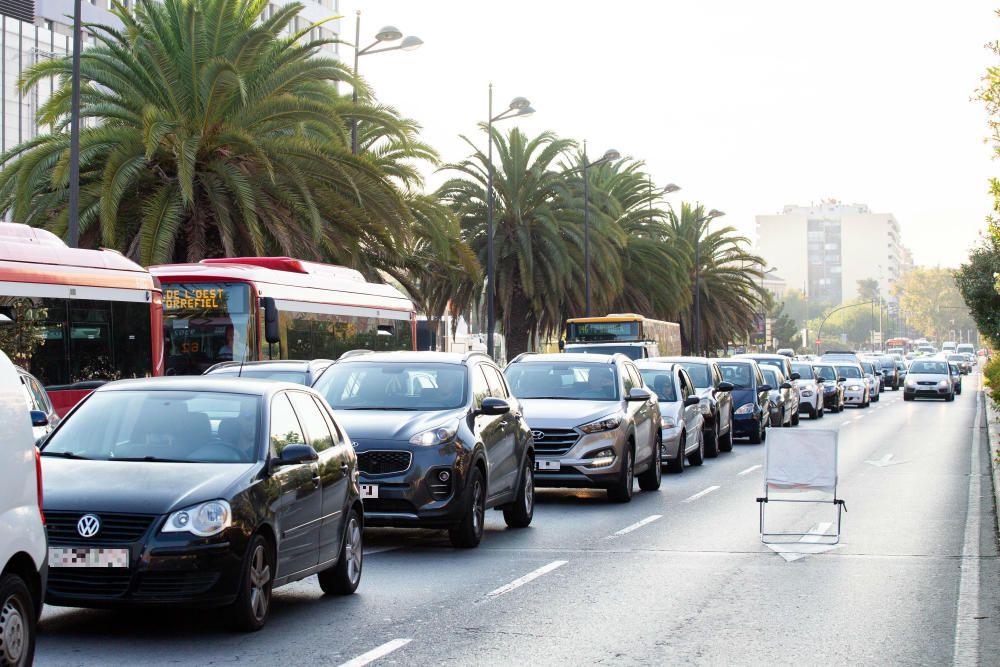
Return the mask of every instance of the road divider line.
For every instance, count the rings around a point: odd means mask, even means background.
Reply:
[[[562,560],[557,560],[535,570],[509,583],[486,594],[485,599],[490,600],[505,594],[518,588],[568,563],[568,561]]]
[[[700,498],[705,496],[712,492],[722,487],[718,486],[711,486],[687,498],[682,501],[684,503],[689,503]]]
[[[384,644],[341,664],[340,667],[362,667],[371,663],[403,647],[411,642],[412,638],[398,638]]]
[[[737,472],[738,476],[742,476],[750,473],[758,469],[762,468],[762,465],[758,464],[746,469],[738,473]]]
[[[604,539],[612,539],[629,533],[648,524],[660,519],[663,515],[652,515],[643,519],[616,532],[612,535]]]

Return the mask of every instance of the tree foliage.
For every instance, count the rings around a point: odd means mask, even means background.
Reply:
[[[997,288],[997,278],[1000,273],[1000,253],[995,239],[991,237],[985,239],[972,249],[968,261],[955,272],[955,281],[966,305],[981,334],[985,336],[993,348],[1000,346],[1000,293]]]
[[[953,331],[975,329],[975,324],[956,284],[955,275],[949,269],[917,267],[902,276],[895,286],[894,291],[900,301],[900,306],[910,327],[917,332],[933,340],[940,341],[947,340],[953,335]]]

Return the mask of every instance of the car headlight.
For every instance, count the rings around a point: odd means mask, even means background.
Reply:
[[[661,419],[661,429],[668,429],[673,428],[677,425],[675,421],[672,417],[663,416]]]
[[[450,427],[442,426],[419,433],[413,436],[409,440],[410,444],[422,446],[432,446],[446,443],[452,440],[455,436],[457,432],[457,425]]]
[[[858,391],[862,390],[862,386],[860,385],[854,384],[856,385],[849,385],[846,389],[853,391]]]
[[[745,403],[735,410],[735,414],[741,415],[752,414],[755,409],[755,404],[751,403]]]
[[[943,380],[939,381],[938,386],[943,388],[948,386],[949,384],[949,380]]]
[[[579,427],[583,433],[588,434],[613,430],[619,428],[623,421],[621,415],[611,415],[601,419],[585,424]]]
[[[802,397],[809,397],[813,396],[813,392],[809,390],[804,390],[800,393]]]
[[[161,531],[165,533],[180,532],[188,532],[197,536],[204,537],[215,535],[232,525],[232,519],[231,508],[228,502],[220,499],[207,502],[177,511],[169,515]]]

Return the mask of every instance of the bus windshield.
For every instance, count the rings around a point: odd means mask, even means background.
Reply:
[[[579,322],[571,322],[567,324],[566,338],[567,342],[623,342],[639,340],[639,321],[627,321]]]
[[[248,353],[252,329],[249,285],[241,283],[164,283],[163,287],[165,366],[167,375],[199,375],[218,362],[251,359]]]

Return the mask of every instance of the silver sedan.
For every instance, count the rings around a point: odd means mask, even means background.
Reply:
[[[685,458],[690,465],[701,465],[704,460],[704,418],[699,407],[700,400],[690,375],[679,363],[640,361],[637,364],[645,384],[656,393],[661,415],[661,458],[669,472],[683,472]]]

